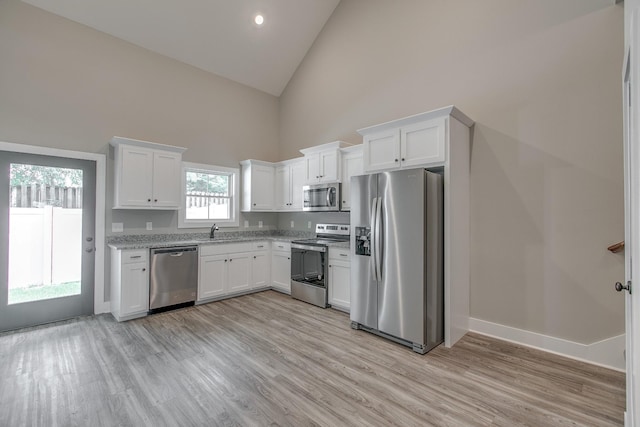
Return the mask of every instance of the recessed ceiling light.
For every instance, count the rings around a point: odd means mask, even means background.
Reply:
[[[261,14],[257,14],[254,19],[254,21],[256,25],[261,26],[264,22],[264,18]]]

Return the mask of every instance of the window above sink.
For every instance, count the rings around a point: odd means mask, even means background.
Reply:
[[[239,223],[239,169],[211,165],[183,162],[182,167],[181,203],[178,218],[178,228],[199,228],[210,227],[214,222],[221,227],[237,227]]]

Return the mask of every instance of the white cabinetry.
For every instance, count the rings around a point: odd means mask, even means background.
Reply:
[[[247,160],[240,162],[242,167],[242,204],[241,209],[243,212],[260,211],[273,211],[275,204],[274,190],[275,178],[275,169],[272,163],[265,162],[254,160]]]
[[[302,201],[303,199],[302,188],[305,183],[306,175],[305,162],[304,158],[299,158],[286,161],[280,163],[275,166],[275,209],[278,211],[302,211]]]
[[[445,344],[448,348],[456,343],[468,330],[469,311],[469,174],[471,129],[474,123],[470,118],[453,106],[436,110],[369,127],[358,131],[363,137],[363,172],[373,172],[390,169],[424,167],[432,168],[443,174],[444,190],[444,312]]]
[[[445,160],[445,145],[447,122],[447,116],[430,119],[423,119],[413,123],[407,123],[401,126],[397,125],[393,127],[376,130],[369,128],[358,131],[363,135],[364,172],[374,172],[401,168],[424,167],[429,167],[443,164]]]
[[[110,143],[114,146],[114,176],[115,180],[114,191],[114,209],[164,209],[171,210],[178,209],[180,204],[181,161],[184,148],[164,145],[121,137],[113,137]]]
[[[285,293],[290,294],[291,290],[291,246],[289,242],[283,242],[277,241],[272,244],[271,262],[272,268],[272,277],[271,282],[274,289]]]
[[[341,196],[342,197],[341,210],[345,211],[349,211],[351,207],[350,194],[350,177],[364,174],[363,173],[363,162],[362,145],[358,145],[350,147],[341,150],[342,154],[342,173]]]
[[[198,284],[198,302],[208,300],[225,295],[250,290],[251,272],[252,247],[251,243],[234,243],[230,244],[202,245],[200,249]]]
[[[111,248],[111,296],[110,301],[111,311],[116,320],[121,321],[144,316],[147,314],[149,307],[149,284],[148,261],[148,249],[130,250],[122,250]]]
[[[342,141],[336,141],[331,143],[316,146],[301,150],[299,151],[304,154],[305,170],[305,180],[307,184],[330,182],[340,181],[341,177],[340,170],[340,149],[351,145]]]
[[[349,312],[350,307],[350,254],[349,249],[343,248],[334,248],[330,247],[329,250],[329,304],[334,308]]]
[[[271,270],[270,243],[267,241],[262,241],[253,243],[253,249],[251,267],[251,288],[254,289],[262,288],[270,286]]]

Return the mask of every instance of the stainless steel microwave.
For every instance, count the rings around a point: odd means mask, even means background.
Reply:
[[[340,183],[325,183],[321,184],[307,185],[303,187],[303,211],[340,211]]]

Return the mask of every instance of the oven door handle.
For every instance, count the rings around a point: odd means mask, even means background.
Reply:
[[[316,246],[300,244],[292,243],[291,246],[292,249],[296,249],[304,251],[327,252],[327,248],[324,246]]]

